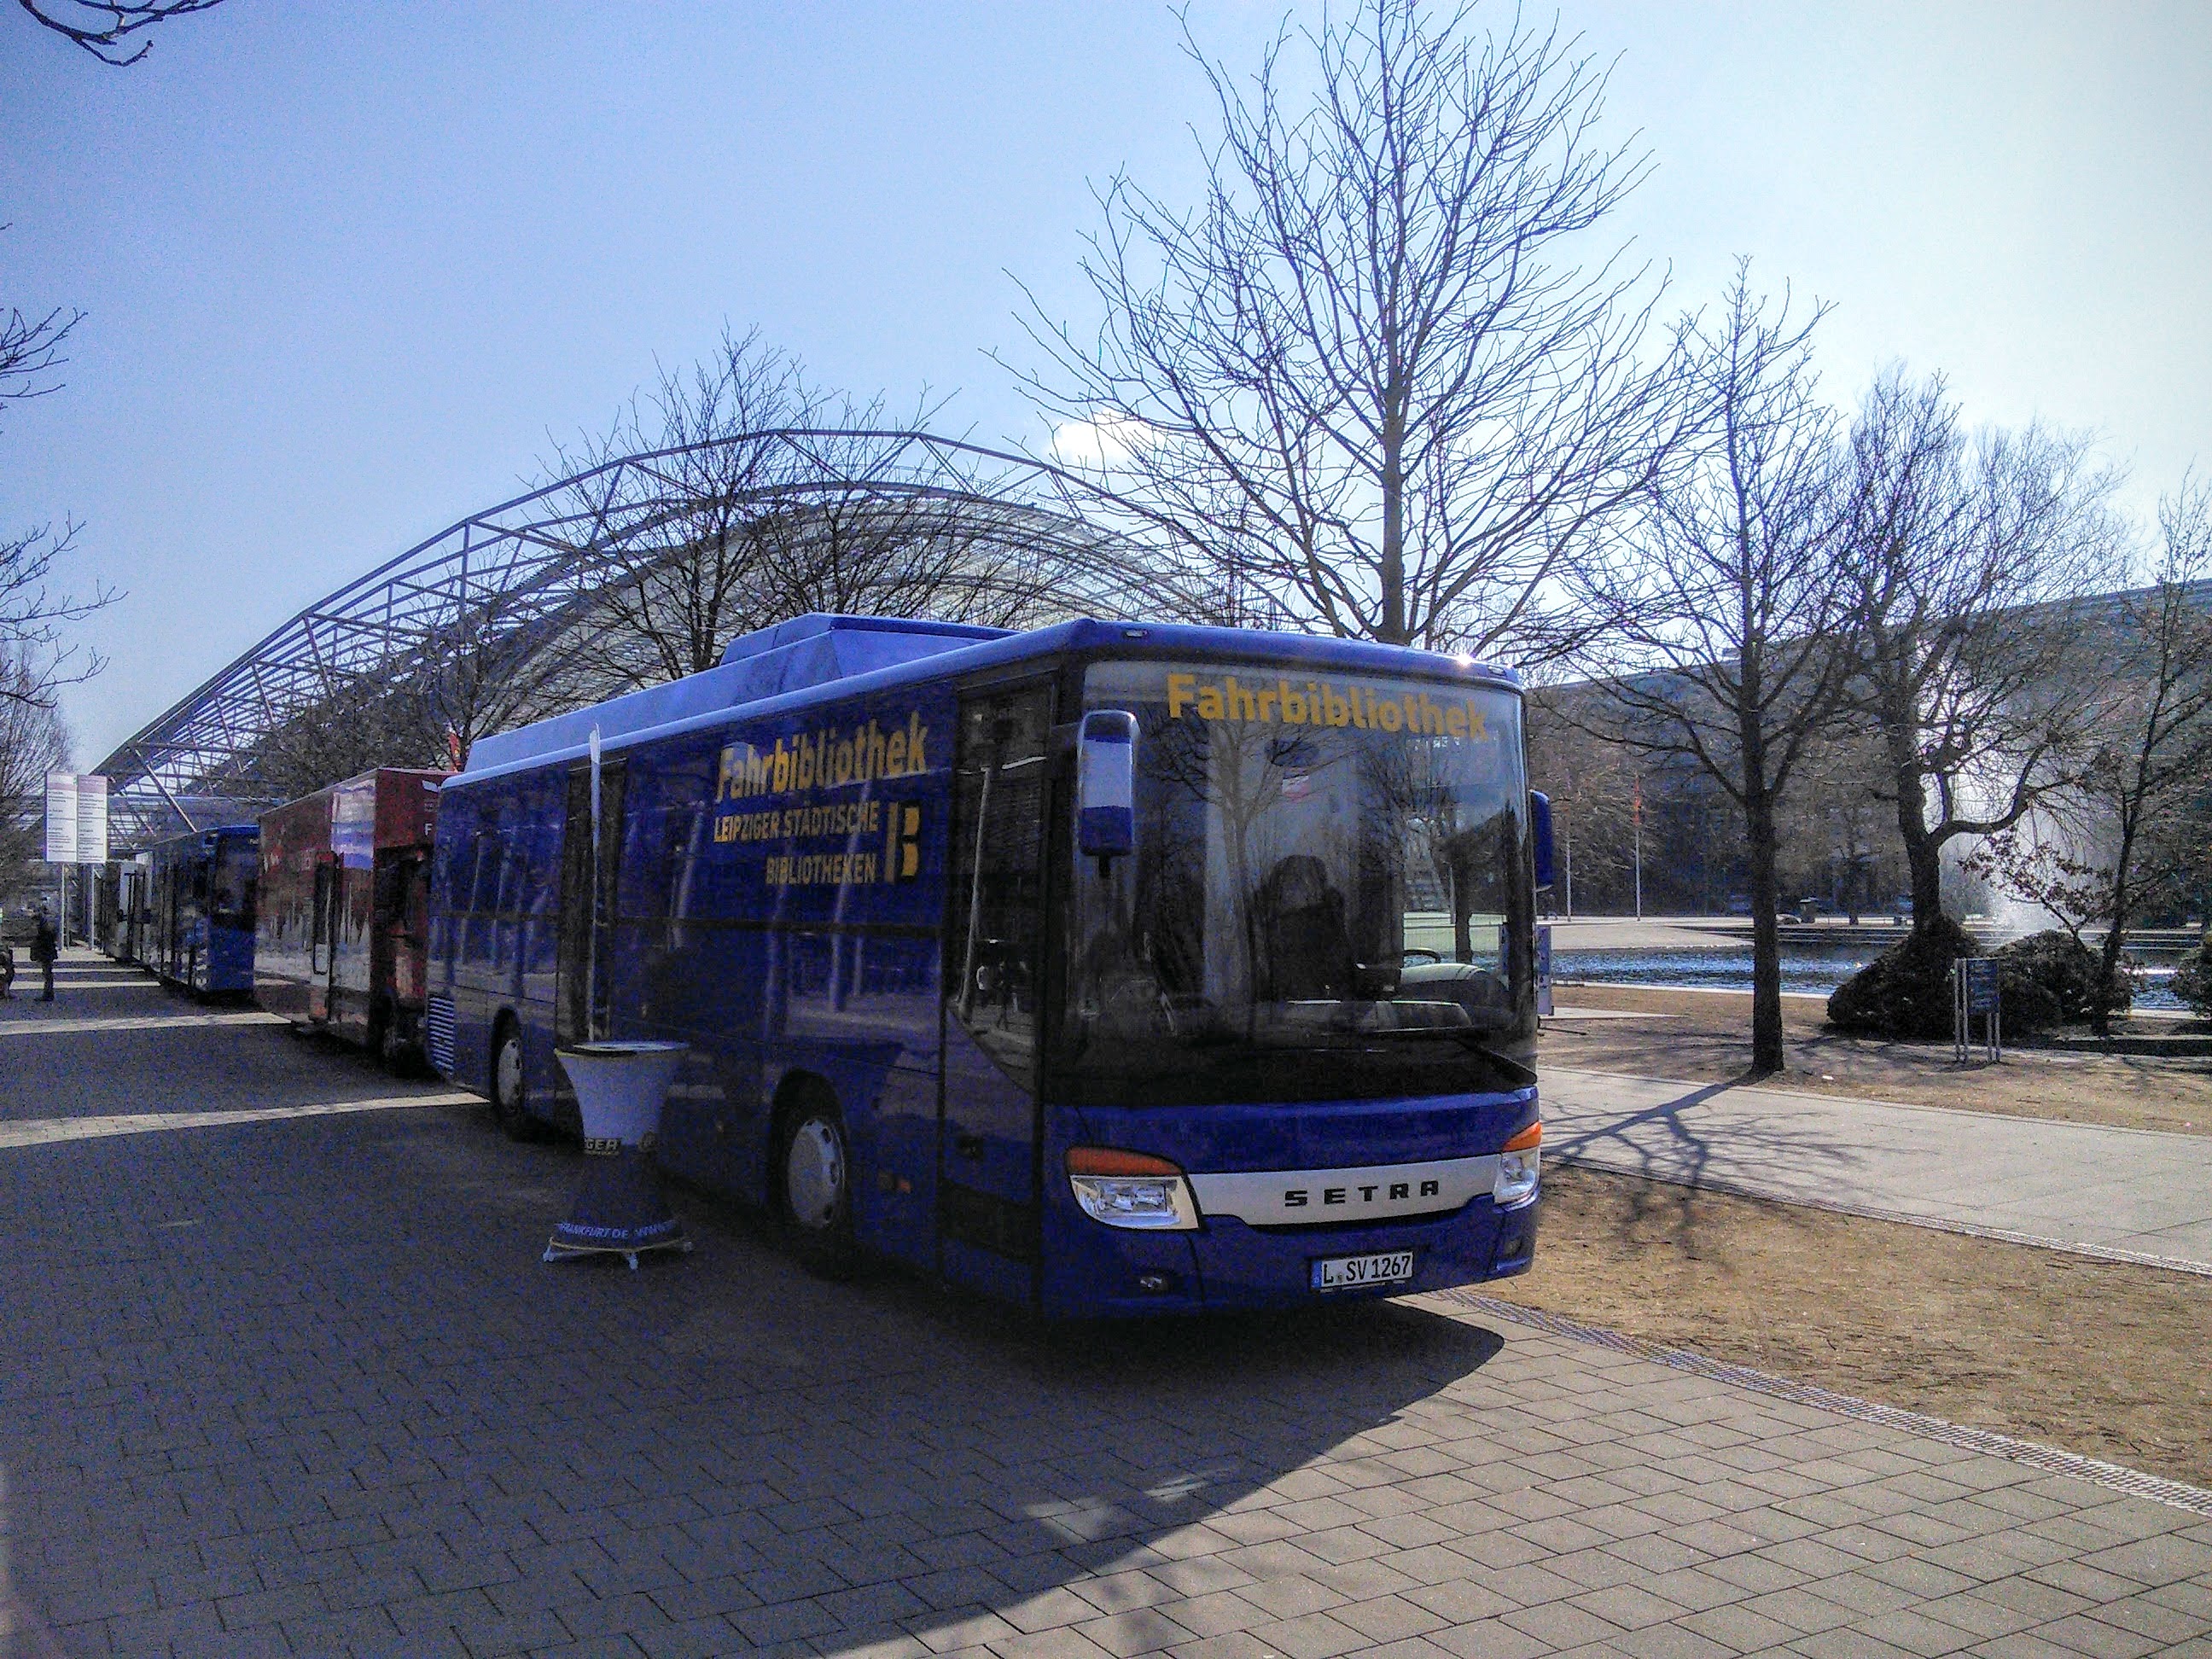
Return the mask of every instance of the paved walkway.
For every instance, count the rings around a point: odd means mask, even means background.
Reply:
[[[1545,1066],[1541,1078],[1547,1155],[1674,1182],[1703,1182],[1787,1200],[1824,1202],[1921,1221],[2013,1234],[2056,1245],[2186,1263],[2212,1273],[2212,1139],[1887,1103],[1767,1088],[1690,1083]]]
[[[0,1144],[0,1653],[28,1656],[644,1659],[755,1652],[901,1659],[1719,1659],[1753,1652],[1816,1659],[2212,1656],[2212,1522],[2202,1514],[1514,1323],[1443,1297],[1329,1310],[1318,1316],[1051,1331],[884,1273],[838,1286],[808,1279],[721,1206],[678,1193],[699,1252],[631,1272],[537,1261],[579,1170],[573,1151],[502,1139],[482,1114],[263,1024],[64,1031],[0,1048],[0,1124],[83,1122],[86,1133]],[[189,1007],[149,991],[108,996],[149,1019]],[[100,1133],[109,1120],[167,1116],[173,1127]]]

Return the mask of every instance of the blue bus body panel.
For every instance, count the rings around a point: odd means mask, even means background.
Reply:
[[[253,930],[204,923],[208,940],[203,958],[203,982],[195,988],[212,995],[250,993],[253,988],[255,940]]]
[[[609,952],[601,965],[617,1035],[678,1037],[694,1048],[665,1112],[659,1158],[674,1171],[757,1201],[763,1198],[769,1111],[783,1074],[796,1069],[823,1077],[847,1105],[862,1193],[855,1223],[891,1255],[926,1256],[915,1237],[933,1204],[944,841],[953,716],[951,690],[933,684],[755,714],[738,710],[655,736],[652,763],[628,775]],[[527,1098],[540,1115],[555,1116],[566,1088],[554,1052],[559,898],[569,755],[560,764],[463,774],[445,787],[438,825],[430,953],[434,991],[451,1000],[453,1042],[447,1076],[488,1093],[495,1020],[511,1011],[522,1024]],[[876,879],[835,885],[796,866],[792,848],[819,836],[785,835],[788,797],[752,809],[742,780],[724,778],[725,755],[746,748],[767,765],[815,751],[825,735],[869,749],[878,772],[895,736],[900,755],[920,752],[925,766],[838,791],[860,806],[841,854],[867,861]],[[915,866],[889,880],[884,861],[912,848]],[[896,1165],[891,1194],[875,1191],[874,1171]],[[891,817],[906,806],[921,813],[912,830]]]

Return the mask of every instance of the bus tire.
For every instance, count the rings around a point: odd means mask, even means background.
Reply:
[[[371,1025],[370,1045],[382,1068],[392,1075],[404,1077],[415,1075],[416,1071],[414,1046],[405,1039],[404,1028],[388,1009]]]
[[[836,1100],[826,1089],[809,1088],[800,1092],[781,1115],[781,1130],[778,1139],[777,1188],[780,1227],[793,1255],[811,1271],[831,1279],[849,1277],[858,1262],[853,1225],[849,1140]]]
[[[537,1121],[527,1109],[520,1024],[508,1016],[501,1019],[495,1031],[491,1073],[491,1107],[495,1121],[509,1138],[520,1142],[538,1139]]]

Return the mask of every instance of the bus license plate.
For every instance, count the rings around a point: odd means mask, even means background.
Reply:
[[[1414,1251],[1407,1249],[1393,1252],[1316,1260],[1311,1262],[1311,1288],[1316,1292],[1410,1280],[1413,1274]]]

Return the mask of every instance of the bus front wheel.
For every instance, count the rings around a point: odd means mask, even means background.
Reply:
[[[786,1117],[780,1158],[781,1223],[794,1254],[811,1270],[829,1278],[848,1277],[855,1265],[848,1141],[842,1117],[833,1100],[810,1092],[792,1108]]]
[[[502,1023],[495,1041],[492,1073],[492,1108],[496,1122],[509,1138],[520,1141],[535,1139],[537,1123],[527,1109],[522,1046],[519,1025],[512,1020]]]

